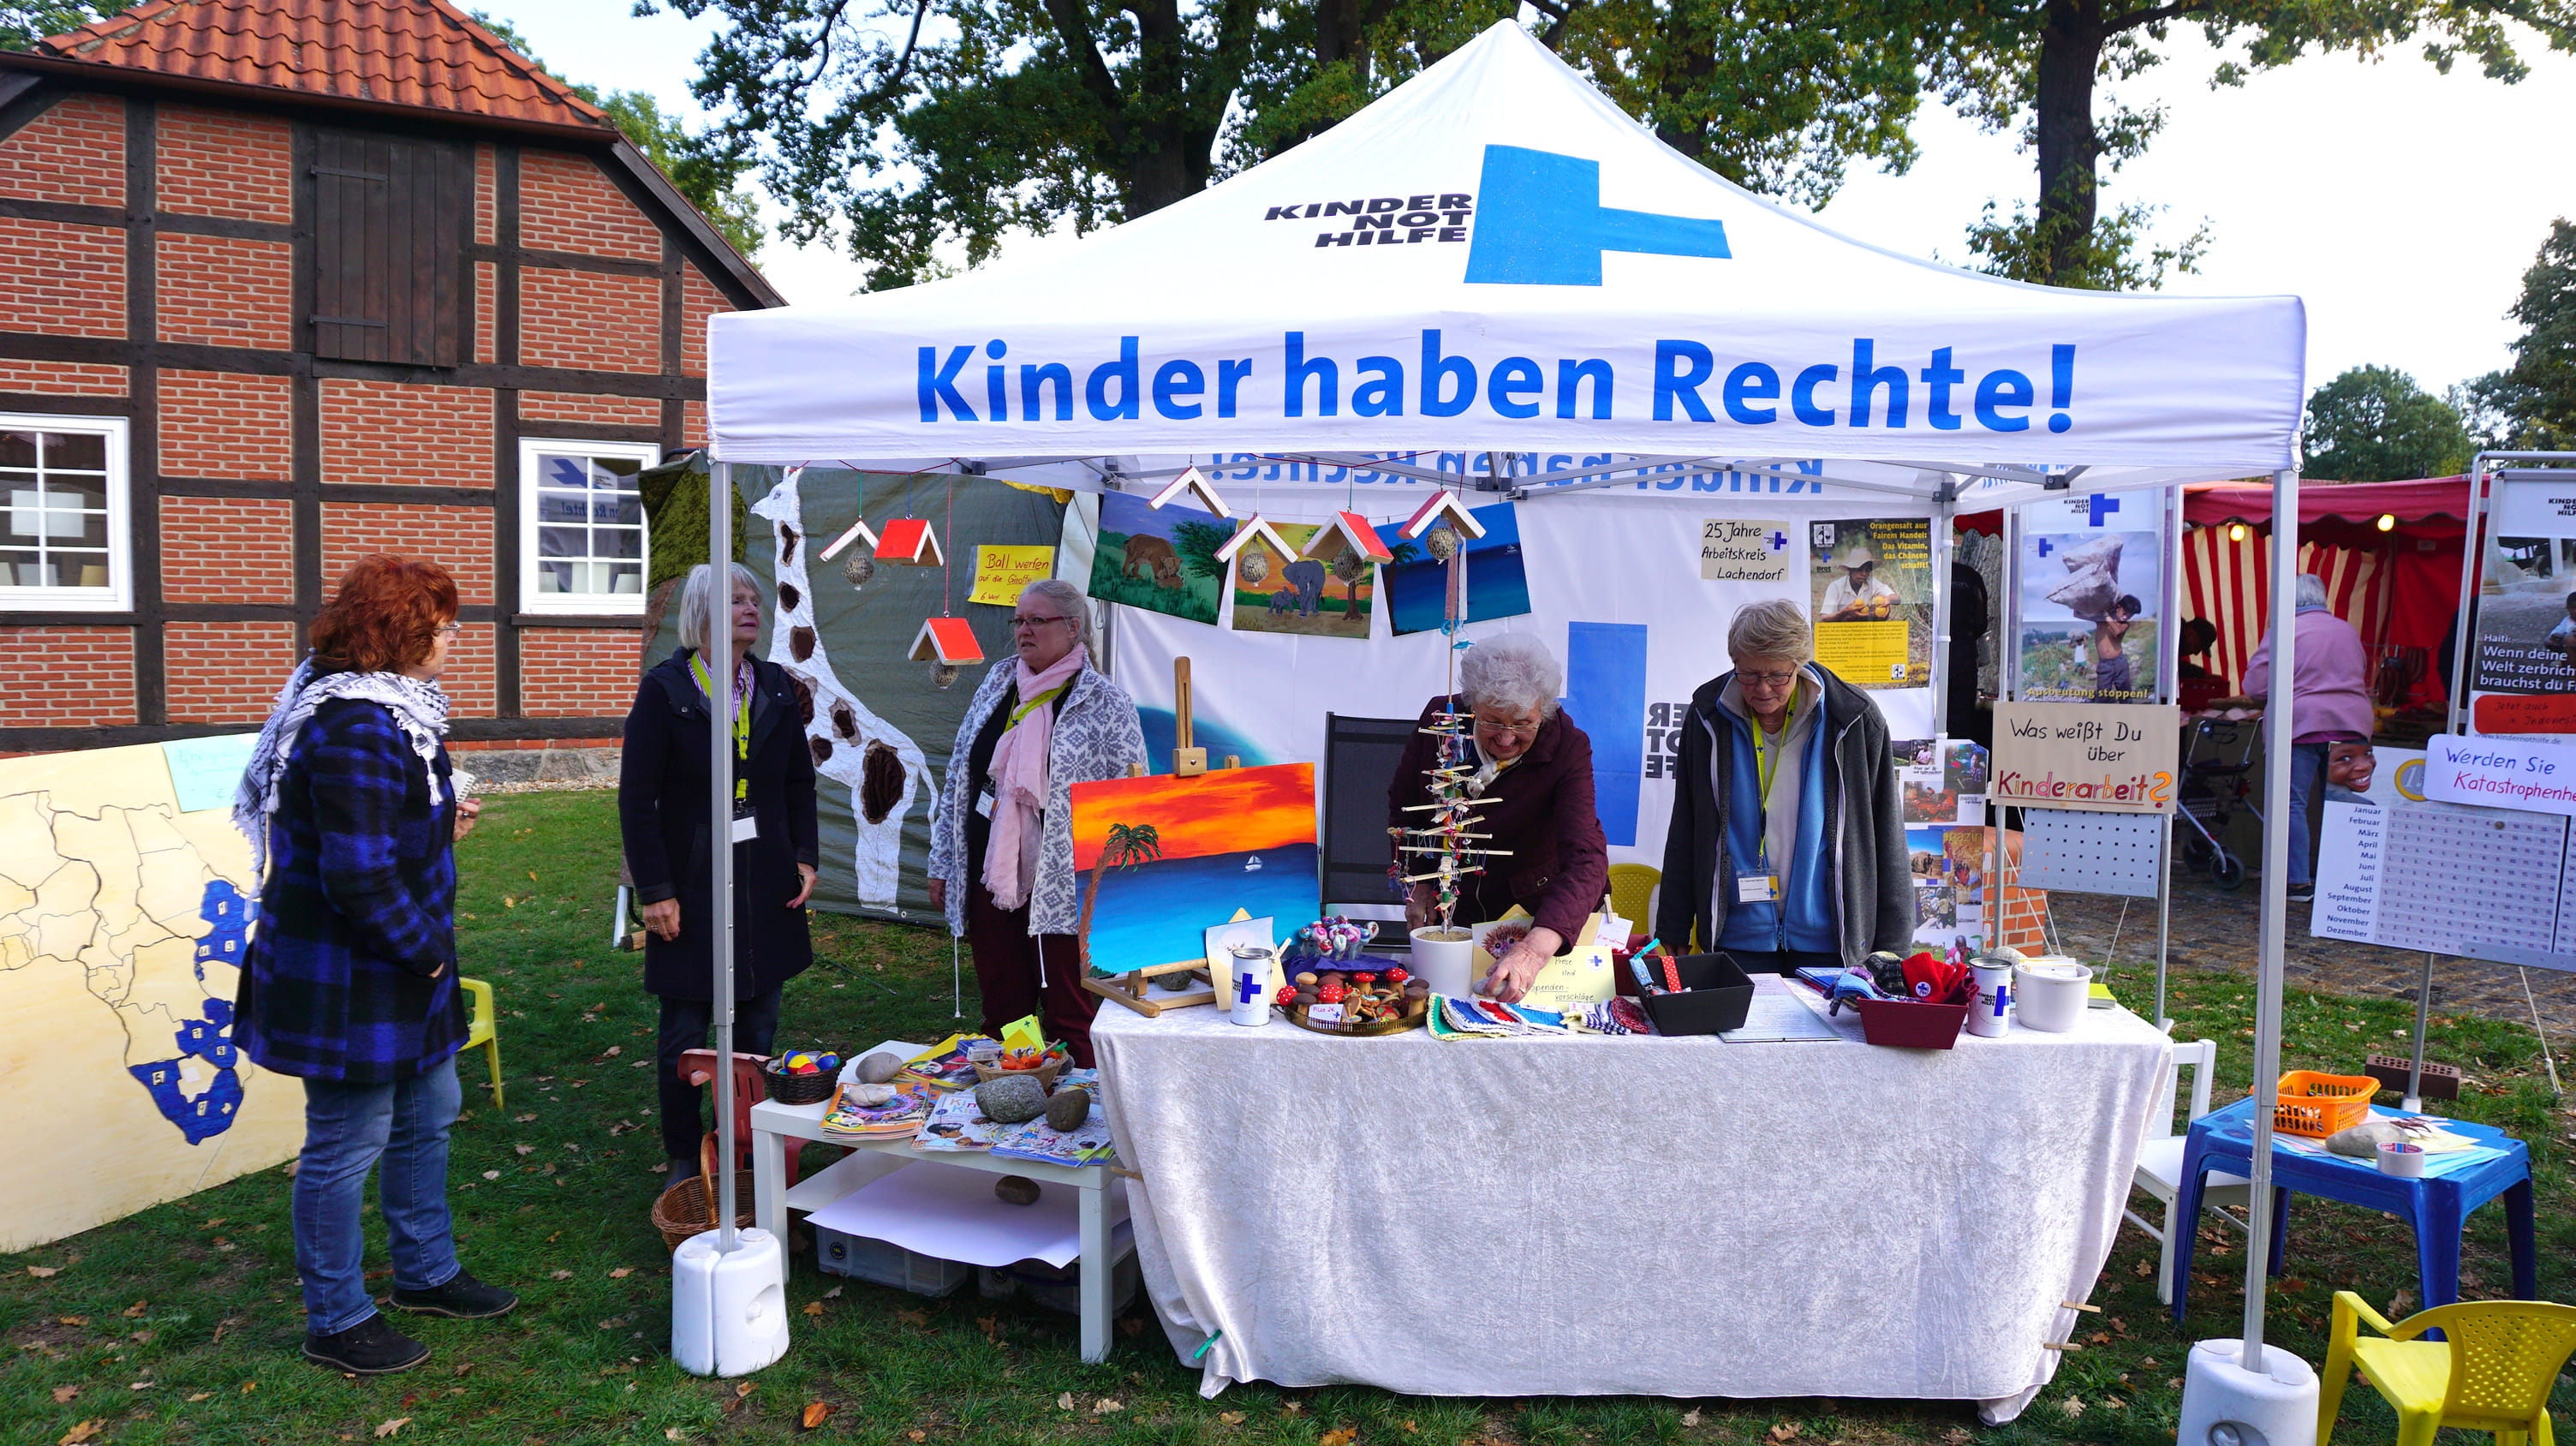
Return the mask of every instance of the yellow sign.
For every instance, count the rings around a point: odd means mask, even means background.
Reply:
[[[1883,688],[1903,686],[1911,681],[1908,656],[1908,622],[1901,620],[1865,622],[1837,622],[1815,626],[1816,661],[1855,686]]]
[[[1055,548],[1045,545],[985,545],[978,546],[975,578],[968,602],[1011,606],[1029,584],[1052,576]]]

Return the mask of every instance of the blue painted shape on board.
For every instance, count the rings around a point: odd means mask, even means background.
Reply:
[[[1644,761],[1647,625],[1612,624],[1575,621],[1568,624],[1565,709],[1591,740],[1596,809],[1608,844],[1634,847]]]

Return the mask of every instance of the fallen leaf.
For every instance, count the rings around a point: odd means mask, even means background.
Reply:
[[[1796,1424],[1783,1422],[1775,1424],[1768,1433],[1771,1440],[1778,1442],[1785,1442],[1796,1439],[1801,1433],[1802,1428]]]
[[[1284,1413],[1293,1416],[1302,1413],[1304,1406],[1302,1401],[1292,1400],[1284,1403],[1282,1409]]]
[[[621,1279],[631,1275],[634,1269],[630,1267],[619,1267],[609,1272],[609,1278],[614,1279]]]
[[[2087,1337],[2088,1343],[2099,1345],[2108,1344],[2112,1338],[2108,1331],[2096,1331]]]
[[[908,1432],[908,1439],[915,1442],[926,1441],[926,1431],[916,1429]]]
[[[1145,1323],[1140,1317],[1130,1316],[1119,1320],[1117,1324],[1121,1333],[1132,1338],[1140,1334],[1144,1330]]]
[[[674,1426],[666,1428],[666,1440],[677,1442],[687,1439],[681,1427]]]
[[[1070,1411],[1076,1408],[1071,1392],[1061,1392],[1056,1402],[1058,1409]]]
[[[915,1310],[904,1310],[897,1312],[897,1318],[903,1322],[917,1326],[928,1326],[929,1318],[926,1313]]]
[[[823,1307],[819,1301],[813,1301],[805,1304],[802,1308],[802,1312],[809,1317],[821,1317],[824,1313]]]
[[[120,1313],[126,1318],[138,1318],[145,1314],[148,1308],[148,1301],[139,1300]]]
[[[734,1393],[737,1398],[747,1397],[755,1389],[756,1383],[749,1381],[740,1381],[734,1388]]]
[[[827,1299],[837,1298],[843,1295],[843,1287],[837,1285],[825,1291],[822,1298]]]
[[[1094,1403],[1092,1410],[1094,1414],[1105,1414],[1123,1410],[1123,1404],[1114,1398],[1102,1398]]]
[[[549,1273],[549,1278],[557,1280],[571,1279],[573,1272],[566,1269],[557,1269]]]
[[[2080,1416],[2085,1409],[2085,1403],[2078,1397],[2071,1396],[2060,1402],[2060,1408],[2066,1416],[2071,1418]]]
[[[60,1273],[58,1267],[28,1266],[26,1270],[27,1274],[39,1279],[50,1278]]]
[[[1347,1446],[1358,1437],[1357,1429],[1353,1427],[1345,1427],[1326,1432],[1320,1439],[1320,1446]]]
[[[211,1399],[211,1393],[202,1392],[190,1394],[183,1399],[189,1403],[197,1403]]]
[[[832,1409],[829,1403],[818,1400],[805,1405],[801,1415],[801,1424],[804,1429],[811,1430],[820,1427],[830,1414]]]
[[[405,1426],[410,1423],[411,1418],[407,1417],[391,1418],[373,1427],[373,1435],[380,1439],[394,1437]]]
[[[533,1112],[530,1112],[514,1117],[514,1122],[531,1122],[537,1119],[537,1115]]]
[[[84,1326],[88,1324],[88,1319],[83,1316],[73,1315],[57,1316],[57,1323],[68,1326]]]
[[[482,1173],[482,1178],[487,1181],[497,1181],[500,1177],[500,1172],[497,1170],[488,1170]]]
[[[468,1361],[457,1364],[453,1369],[451,1374],[458,1377],[462,1377],[470,1373],[474,1368],[474,1362]]]
[[[613,1058],[622,1054],[623,1046],[611,1046],[603,1052],[603,1058]]]
[[[77,1397],[81,1389],[78,1385],[66,1385],[54,1387],[52,1393],[54,1402],[58,1404],[67,1403]]]
[[[521,1157],[533,1153],[535,1147],[524,1143],[518,1143],[513,1146],[514,1152]]]
[[[1219,1419],[1226,1425],[1238,1425],[1243,1423],[1246,1418],[1246,1414],[1242,1412],[1221,1412]]]
[[[1681,1416],[1679,1424],[1686,1428],[1695,1427],[1701,1423],[1701,1411],[1697,1408],[1693,1408]]]
[[[240,1386],[240,1393],[246,1395],[255,1392],[258,1384],[256,1380],[247,1380]]]
[[[86,1420],[78,1423],[71,1427],[59,1440],[58,1446],[78,1446],[95,1438],[102,1428],[102,1422],[98,1420]]]
[[[140,1391],[150,1388],[154,1383],[147,1379],[129,1383],[128,1390],[133,1391]]]

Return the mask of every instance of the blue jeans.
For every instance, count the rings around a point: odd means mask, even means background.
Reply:
[[[364,1275],[365,1235],[362,1214],[365,1181],[371,1166],[380,1166],[379,1195],[389,1239],[395,1288],[420,1292],[445,1284],[459,1272],[446,1193],[448,1134],[462,1103],[452,1056],[414,1077],[391,1084],[355,1085],[307,1078],[307,1134],[293,1186],[292,1211],[296,1256],[311,1333],[329,1334],[355,1327],[377,1312]]]
[[[2291,794],[2289,829],[2289,882],[2292,887],[2309,886],[2314,881],[2309,809],[2312,796],[2322,787],[2331,743],[2293,744],[2290,782]]]

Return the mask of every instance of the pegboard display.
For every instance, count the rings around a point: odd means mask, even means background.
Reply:
[[[2016,883],[2025,888],[2144,898],[2157,898],[2167,823],[2166,815],[2024,808],[2022,856]]]

